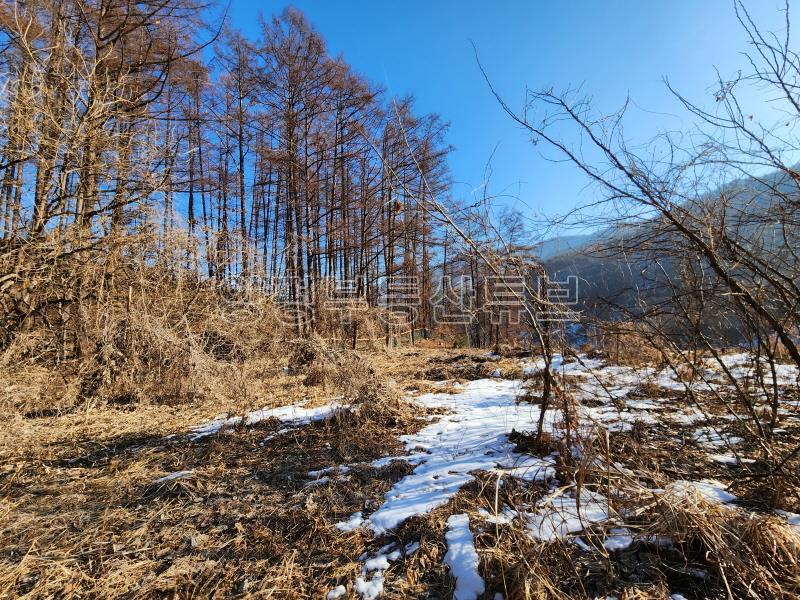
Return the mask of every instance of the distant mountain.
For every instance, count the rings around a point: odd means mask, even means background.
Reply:
[[[564,236],[555,237],[544,241],[538,244],[535,250],[536,255],[542,260],[546,261],[551,258],[561,254],[574,252],[579,250],[594,242],[602,240],[602,234],[594,233],[589,234]]]
[[[551,277],[562,280],[568,276],[578,276],[581,308],[606,317],[610,317],[608,305],[615,304],[635,310],[638,299],[645,298],[650,304],[667,298],[668,294],[661,283],[666,275],[677,274],[677,265],[668,258],[658,262],[629,256],[625,252],[626,240],[634,236],[645,238],[657,230],[657,221],[644,220],[628,226],[618,225],[586,235],[567,236],[544,241],[539,248],[539,255]],[[740,178],[693,202],[689,209],[694,212],[713,212],[723,193],[728,200],[728,225],[737,228],[739,233],[750,240],[754,248],[776,249],[787,242],[779,234],[779,226],[765,222],[763,215],[772,209],[780,194],[800,199],[798,184],[785,174],[776,172],[758,179]]]

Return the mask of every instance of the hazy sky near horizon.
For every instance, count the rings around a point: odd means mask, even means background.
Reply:
[[[501,195],[531,216],[540,213],[555,215],[591,199],[595,193],[572,165],[551,162],[557,154],[532,145],[527,134],[503,112],[487,86],[476,63],[472,47],[473,42],[492,83],[512,108],[522,109],[526,85],[531,89],[581,87],[599,111],[609,112],[619,107],[630,94],[631,102],[624,132],[633,142],[644,142],[663,130],[687,130],[694,124],[666,89],[664,78],[691,100],[712,108],[715,68],[725,77],[748,67],[742,53],[748,42],[735,16],[732,0],[643,0],[573,1],[511,0],[502,2],[438,0],[434,1],[301,0],[283,1],[230,0],[230,23],[251,38],[258,34],[258,13],[269,16],[290,5],[301,9],[326,41],[330,55],[341,55],[357,71],[395,96],[414,94],[418,113],[436,112],[451,124],[447,140],[455,147],[450,159],[455,195],[482,194],[487,161],[491,158],[490,193]],[[778,31],[783,25],[782,0],[752,0],[744,2],[755,21],[766,29]]]

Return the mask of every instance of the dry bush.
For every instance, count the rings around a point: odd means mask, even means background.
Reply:
[[[750,505],[793,512],[800,504],[800,460],[794,459],[784,465],[782,471],[772,473],[771,469],[763,473],[756,472],[753,476],[738,479],[732,483],[731,488],[742,500]],[[759,467],[769,469],[768,463],[762,463],[752,470],[756,470]]]
[[[591,345],[595,351],[603,353],[614,364],[633,367],[649,365],[657,365],[663,362],[661,350],[653,345],[652,338],[641,324],[630,322],[601,322],[595,324],[594,333],[589,336]]]
[[[651,534],[669,536],[689,558],[705,563],[733,597],[800,598],[800,535],[778,517],[771,515],[758,515],[708,502],[698,495],[686,497],[682,494],[667,494],[658,498],[645,514],[652,518],[648,530]]]
[[[500,529],[488,539],[481,540],[482,544],[490,547],[491,551],[484,565],[487,583],[493,589],[503,590],[504,597],[529,600],[553,600],[559,598],[569,598],[590,597],[583,585],[581,568],[585,566],[572,545],[559,542],[543,543],[533,540],[523,526],[513,526]]]
[[[459,388],[451,384],[438,382],[434,383],[423,380],[414,380],[404,385],[404,390],[411,392],[417,395],[433,393],[440,394],[455,394],[461,391]]]
[[[362,359],[355,351],[343,349],[331,346],[319,335],[313,335],[306,339],[292,341],[288,359],[288,366],[291,372],[305,375],[304,383],[308,386],[322,386],[333,391],[337,391],[346,396],[355,396],[364,382],[376,376],[374,368]]]
[[[417,378],[435,381],[456,380],[474,380],[496,377],[499,370],[499,376],[506,379],[519,379],[523,377],[523,371],[517,359],[505,358],[495,355],[486,355],[482,353],[461,353],[453,356],[434,357],[425,364],[423,368],[416,372]]]
[[[315,291],[315,304],[312,313],[314,331],[335,346],[354,348],[359,346],[359,342],[366,347],[373,348],[379,346],[382,335],[382,329],[379,319],[379,310],[361,301],[337,298],[333,289],[323,281],[318,286]]]
[[[278,356],[279,342],[285,333],[279,308],[263,293],[226,287],[211,281],[202,280],[187,269],[150,265],[135,258],[137,246],[129,243],[124,252],[111,244],[102,251],[62,256],[47,245],[24,247],[25,253],[6,253],[0,257],[0,263],[12,271],[14,279],[0,290],[2,313],[0,321],[0,377],[14,380],[25,374],[49,369],[55,381],[63,379],[62,402],[46,386],[37,392],[37,378],[11,402],[23,411],[51,411],[90,400],[127,404],[144,400],[166,403],[182,402],[211,394],[225,394],[229,386],[222,385],[245,361],[264,356]],[[142,252],[149,247],[142,241]]]
[[[546,372],[544,368],[538,368],[534,370],[529,370],[524,376],[525,381],[527,382],[529,387],[542,382]],[[552,382],[554,389],[559,388],[565,388],[565,378],[557,371],[552,371],[551,374]]]
[[[432,338],[423,341],[423,347],[458,349],[468,348],[470,345],[468,336],[465,332],[465,327],[462,325],[459,326],[450,324],[437,324]]]
[[[695,382],[699,379],[702,372],[702,367],[688,362],[682,362],[676,366],[675,373],[678,380],[684,383],[690,383]]]
[[[55,373],[50,369],[40,366],[27,364],[15,367],[0,364],[0,414],[16,413],[28,417],[42,417],[71,412],[78,406],[80,398],[80,380],[76,377],[71,377],[65,372]]]
[[[541,435],[537,437],[536,432],[532,432],[518,431],[513,428],[508,437],[509,442],[515,444],[514,451],[523,454],[529,454],[535,456],[545,456],[562,449],[563,443],[547,431],[542,431]]]
[[[144,293],[141,301],[105,318],[101,344],[96,355],[97,374],[103,376],[97,391],[101,397],[113,398],[128,391],[162,402],[177,402],[212,393],[224,393],[233,374],[243,372],[243,365],[264,356],[276,356],[281,332],[281,312],[266,296],[242,296],[220,292],[208,284],[194,281],[185,286],[169,284],[158,286]]]
[[[350,406],[350,410],[345,412],[347,423],[339,423],[344,433],[364,423],[393,427],[412,423],[416,418],[414,411],[404,400],[396,386],[381,375],[367,358],[355,351],[332,347],[316,334],[306,339],[293,341],[289,359],[289,368],[292,372],[305,374],[304,384],[310,386],[323,386],[327,389],[341,394]]]
[[[791,356],[782,341],[778,338],[777,334],[771,334],[768,338],[767,343],[770,348],[774,349],[774,360],[782,362],[791,362]]]
[[[581,533],[582,538],[594,551],[582,550],[568,539],[540,542],[530,537],[523,521],[500,527],[477,527],[477,543],[482,550],[482,571],[491,589],[499,589],[509,598],[542,599],[615,596],[619,598],[665,600],[678,588],[690,597],[795,599],[800,597],[800,535],[782,519],[773,515],[756,515],[747,511],[708,502],[702,496],[667,493],[653,494],[650,490],[622,485],[613,505],[626,519],[624,525],[636,533],[636,539],[629,548],[614,552],[603,550],[602,542],[607,525],[590,527]],[[524,491],[520,497],[503,488],[498,503],[491,485],[488,507],[506,505],[524,510],[537,500]]]
[[[639,384],[627,394],[627,398],[659,398],[663,396],[663,388],[657,384],[651,381],[646,381]]]
[[[637,533],[637,540],[623,552],[608,553],[597,543],[597,553],[576,551],[571,543],[540,544],[529,539],[525,532],[498,530],[499,538],[485,541],[491,558],[486,570],[503,572],[502,584],[508,592],[506,597],[533,598],[594,597],[612,594],[620,598],[669,598],[670,590],[691,590],[689,597],[769,598],[800,598],[800,534],[782,518],[770,513],[763,514],[710,502],[701,495],[682,490],[670,491],[670,478],[641,465],[636,469],[639,479],[599,466],[619,460],[619,451],[608,448],[602,436],[590,439],[584,436],[581,440],[582,456],[580,463],[557,464],[559,481],[575,481],[602,492],[624,522],[620,523]],[[514,432],[512,440],[518,444],[515,450],[540,454],[544,449],[524,446],[535,437]],[[524,508],[536,502],[526,498],[501,497],[501,503]],[[700,582],[693,573],[707,571],[708,576]],[[646,541],[654,539],[669,540],[668,545]],[[581,536],[591,543],[591,528]],[[637,434],[635,430],[620,437],[629,439]],[[652,487],[669,490],[653,493]],[[643,487],[640,481],[647,481],[651,484]]]

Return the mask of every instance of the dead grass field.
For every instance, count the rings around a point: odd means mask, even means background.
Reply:
[[[406,521],[389,533],[377,534],[363,527],[344,532],[335,526],[355,513],[376,511],[392,485],[415,469],[400,459],[375,468],[373,460],[407,453],[400,436],[420,430],[440,412],[398,403],[382,406],[376,395],[354,400],[327,419],[291,427],[271,418],[246,426],[235,426],[193,441],[186,436],[193,428],[219,416],[306,402],[305,407],[322,406],[341,388],[305,365],[287,370],[282,362],[262,363],[260,382],[232,404],[230,397],[214,397],[172,406],[145,403],[89,405],[61,414],[26,415],[13,403],[8,385],[0,441],[0,596],[10,598],[161,597],[322,598],[339,584],[345,586],[347,598],[357,598],[353,585],[362,571],[364,559],[390,542],[400,549],[417,542],[420,548],[391,563],[384,571],[383,598],[449,598],[456,583],[444,563],[446,519],[455,512],[469,514],[488,598],[499,592],[506,598],[667,598],[677,589],[688,598],[739,598],[749,584],[756,598],[800,598],[799,539],[771,509],[800,512],[798,491],[760,468],[758,447],[741,447],[741,456],[756,462],[727,464],[711,461],[708,451],[691,440],[697,424],[669,421],[675,405],[662,405],[655,422],[641,423],[593,442],[593,456],[608,455],[617,466],[614,472],[588,468],[562,457],[555,467],[562,482],[580,472],[578,485],[628,490],[613,502],[637,540],[618,552],[605,549],[603,528],[587,531],[581,538],[592,550],[567,542],[548,543],[532,539],[518,520],[501,523],[490,517],[504,507],[532,507],[553,492],[543,481],[528,482],[481,472],[443,505]],[[459,392],[458,382],[524,377],[519,357],[494,357],[480,351],[417,346],[372,355],[375,376],[413,394]],[[677,502],[642,491],[641,483],[658,489],[673,480],[713,479],[728,484],[749,510],[739,513],[698,498]],[[629,397],[639,401],[666,395],[656,387],[639,386]],[[787,446],[800,439],[800,423],[794,420],[782,435]],[[734,436],[737,426],[718,414],[708,423]],[[621,474],[626,469],[648,474],[634,486]],[[517,449],[524,450],[524,437],[516,437]],[[668,546],[658,542],[669,535],[675,542]]]

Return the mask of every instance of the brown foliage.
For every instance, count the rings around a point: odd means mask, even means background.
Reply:
[[[594,334],[590,339],[593,350],[601,352],[614,364],[629,366],[657,365],[663,362],[662,352],[650,340],[652,339],[642,325],[632,322],[599,322],[596,326]]]

